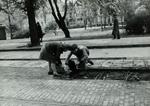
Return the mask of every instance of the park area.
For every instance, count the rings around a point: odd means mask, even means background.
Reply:
[[[150,106],[150,0],[0,0],[0,106]],[[41,56],[44,46],[45,50],[48,54],[45,61]],[[74,62],[72,66],[68,64],[70,60]]]

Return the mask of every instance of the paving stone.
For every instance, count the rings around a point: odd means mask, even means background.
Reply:
[[[144,68],[145,66],[144,61],[142,60],[135,60],[133,63],[133,67],[140,68]]]
[[[136,69],[144,68],[149,69],[150,67],[150,60],[140,60],[126,59],[123,59],[119,60],[97,60],[95,61],[94,59],[93,63],[94,61],[94,68],[98,67],[96,68],[108,68],[112,69],[110,68],[116,69],[121,68],[125,69],[123,68],[138,68]],[[0,66],[11,67],[41,67],[46,69],[47,70],[49,69],[48,62],[44,61],[0,61]],[[64,61],[62,61],[63,63],[64,65]],[[93,66],[89,66],[89,67],[93,67]]]
[[[112,60],[108,60],[106,61],[102,64],[102,68],[103,67],[107,68],[112,66],[113,65],[113,61]]]
[[[133,65],[133,60],[123,60],[122,67],[132,67]]]
[[[146,104],[150,105],[150,100],[149,102],[150,94],[148,88],[150,88],[150,85],[148,81],[142,81],[138,83],[133,83],[122,81],[114,81],[108,80],[104,81],[100,80],[70,80],[61,80],[53,79],[52,76],[48,76],[46,71],[42,68],[14,68],[10,67],[8,68],[0,67],[0,100],[0,105],[6,104],[7,105],[14,104],[15,106],[22,105],[24,104],[29,105],[33,104],[33,106],[42,106],[51,104],[55,106],[65,105],[66,106],[80,105],[95,106],[114,106],[127,105],[129,106],[141,104],[140,105]],[[2,98],[7,98],[3,101]],[[13,102],[7,102],[11,100]]]

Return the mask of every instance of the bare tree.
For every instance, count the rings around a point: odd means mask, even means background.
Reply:
[[[25,3],[25,4],[27,11],[28,20],[30,33],[31,41],[31,45],[29,46],[33,46],[40,45],[40,41],[38,35],[36,22],[35,17],[35,5],[34,7],[35,3],[35,0],[26,0]]]
[[[67,13],[67,1],[69,0],[65,0],[64,4],[65,2],[65,8],[63,16],[62,15],[59,9],[58,2],[57,1],[59,0],[48,0],[52,11],[52,14],[55,20],[59,27],[60,28],[61,28],[64,33],[66,38],[70,38],[70,33],[66,25],[65,20]]]
[[[38,35],[36,22],[35,15],[35,11],[41,7],[39,6],[43,6],[45,2],[42,0],[10,0],[13,2],[15,10],[16,9],[18,9],[27,15],[28,17],[29,30],[30,34],[31,44],[28,46],[33,46],[40,45],[40,41]]]
[[[11,16],[13,16],[14,11],[15,11],[12,5],[13,5],[13,1],[11,0],[1,0],[0,7],[0,11],[3,11],[6,15],[7,13],[8,19],[8,24],[10,32],[10,34],[11,40],[13,36],[12,31],[12,27]]]
[[[10,23],[10,27],[11,25],[11,20],[10,16],[12,15],[14,11],[19,10],[23,12],[24,14],[28,16],[29,28],[31,41],[31,45],[29,46],[35,46],[40,44],[38,35],[37,34],[37,29],[35,17],[35,11],[40,8],[40,7],[44,5],[45,1],[41,0],[1,0],[2,2],[0,4],[0,11],[2,11],[6,13],[7,14],[9,14],[8,19]]]

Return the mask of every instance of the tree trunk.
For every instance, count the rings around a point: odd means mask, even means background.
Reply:
[[[108,17],[104,16],[104,29],[106,29],[106,23],[107,25],[106,18]]]
[[[13,39],[12,28],[10,16],[9,12],[8,14],[8,19],[10,32],[10,38]]]
[[[102,20],[103,16],[102,15],[100,20],[101,24],[101,31],[103,31],[104,30],[103,25],[103,18]]]
[[[70,33],[64,21],[61,21],[59,24],[60,27],[64,33],[66,38],[71,38],[70,35]]]
[[[40,42],[37,31],[37,27],[35,18],[35,14],[34,10],[35,12],[34,6],[34,2],[31,0],[26,0],[27,13],[29,26],[30,35],[31,41],[31,45],[29,46],[35,46],[40,45]]]
[[[47,13],[45,11],[45,7],[42,7],[43,15],[44,21],[46,25],[47,19]]]
[[[10,5],[9,7],[10,3],[9,0],[5,1],[7,2],[7,6],[8,14],[7,12],[8,16],[8,21],[10,33],[10,38],[13,39],[12,28],[11,20],[10,13],[10,7],[9,9]]]
[[[84,19],[84,27],[86,31],[87,28],[87,19]]]
[[[62,28],[62,30],[64,33],[66,38],[72,38],[70,37],[70,33],[68,29],[68,28]]]
[[[64,21],[64,20],[61,19],[59,20],[55,18],[54,18],[59,27],[64,33],[66,38],[71,38],[70,35],[70,33]],[[53,16],[54,16],[54,15],[53,14]]]

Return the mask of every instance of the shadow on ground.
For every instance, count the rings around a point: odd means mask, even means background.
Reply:
[[[95,80],[119,80],[134,81],[138,81],[142,80],[146,81],[150,81],[150,71],[148,70],[119,70],[112,70],[106,69],[108,70],[91,70],[87,72],[86,77],[85,79],[84,75],[86,75],[82,73],[77,74],[75,78],[73,78],[69,79],[65,77],[57,78],[56,79],[63,80],[84,80],[88,79]],[[35,68],[27,67],[29,68],[7,67],[0,67],[0,78],[5,79],[10,79],[27,80],[25,79],[32,80],[44,80],[54,79],[56,78],[53,78],[53,75],[48,75],[48,70],[45,68]]]
[[[79,80],[83,79],[81,80],[85,79],[84,80],[88,79],[95,80],[118,80],[133,81],[150,81],[150,74],[149,70],[119,70],[121,71],[117,70],[113,70],[109,69],[111,70],[106,70],[94,71],[96,70],[92,71],[92,69],[89,73],[88,71],[87,74],[80,74],[80,73],[73,78],[68,78],[67,76],[67,78],[64,76],[55,78],[55,79],[70,80],[74,80],[81,79]]]

